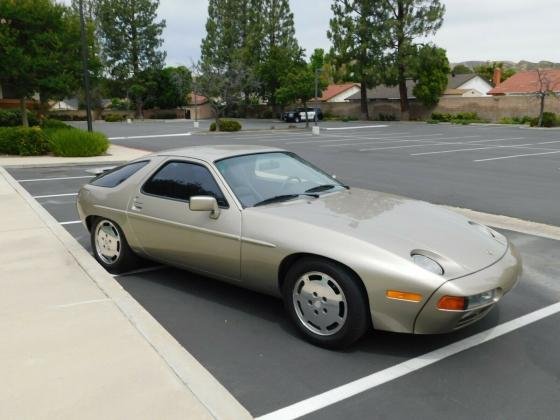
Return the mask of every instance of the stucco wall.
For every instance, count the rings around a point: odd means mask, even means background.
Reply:
[[[538,116],[539,102],[537,98],[525,96],[501,96],[495,97],[490,96],[486,97],[442,97],[437,107],[428,109],[413,99],[410,103],[410,119],[428,119],[432,112],[446,113],[475,112],[482,118],[496,123],[504,117]],[[368,102],[370,118],[377,119],[381,113],[392,115],[400,119],[400,104],[398,100],[380,100]],[[318,104],[323,111],[339,116],[345,116],[360,117],[360,106],[359,101],[347,103],[324,103]],[[545,110],[560,115],[560,98],[552,97],[546,97]]]

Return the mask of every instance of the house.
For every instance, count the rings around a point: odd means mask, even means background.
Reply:
[[[185,112],[185,118],[190,119],[206,119],[214,117],[214,113],[212,108],[207,97],[190,92],[187,96],[188,105],[183,108]]]
[[[356,83],[347,83],[343,84],[331,84],[323,91],[322,96],[317,100],[323,102],[348,102],[348,98],[353,95],[360,92],[360,85]]]
[[[452,74],[448,76],[448,82],[447,87],[442,96],[450,96],[455,97],[459,96],[466,97],[478,97],[487,96],[489,91],[492,89],[492,85],[478,75],[474,74]]]
[[[501,83],[499,83],[488,93],[493,96],[512,96],[535,95],[535,93],[543,91],[553,92],[560,95],[560,69],[544,69],[539,71],[535,70],[521,71],[513,75]]]
[[[478,75],[474,74],[454,75],[448,75],[448,82],[447,87],[443,94],[444,97],[484,97],[492,89],[491,85]],[[367,89],[367,94],[368,100],[400,100],[399,86],[394,86],[380,85],[372,89]],[[416,99],[413,93],[416,82],[410,79],[406,81],[408,100]],[[358,92],[346,99],[350,101],[360,101],[360,93],[358,89]]]

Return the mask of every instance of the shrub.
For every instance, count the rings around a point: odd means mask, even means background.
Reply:
[[[106,114],[108,115],[104,115],[103,118],[106,122],[121,122],[125,120],[126,119],[126,115],[116,114]]]
[[[178,117],[177,116],[176,112],[157,112],[159,113],[155,113],[150,116],[150,119],[175,119]]]
[[[349,116],[343,116],[340,120],[343,122],[357,121],[358,119],[357,117]]]
[[[23,127],[9,127],[5,128],[0,128],[0,153],[16,155],[29,156],[43,155],[49,152],[49,144],[45,133],[38,127],[25,128]]]
[[[52,130],[48,132],[48,140],[52,151],[56,156],[73,157],[99,156],[106,152],[109,146],[108,138],[103,134],[98,132],[89,132],[81,130],[74,130],[61,129],[57,130]]]
[[[46,118],[48,119],[43,120],[41,124],[41,126],[44,130],[55,129],[74,129],[74,127],[68,125],[61,121],[54,119]]]
[[[0,127],[16,127],[22,125],[22,115],[20,110],[12,109],[0,109]],[[28,118],[29,126],[34,126],[39,125],[39,120],[36,114],[28,110]]]
[[[111,109],[119,110],[123,110],[123,111],[131,109],[130,108],[130,103],[127,99],[113,98],[111,100],[111,106],[110,104]]]
[[[241,125],[238,121],[226,119],[221,119],[219,120],[220,124],[220,131],[228,132],[232,132],[241,130],[242,126]],[[210,126],[210,131],[216,131],[216,124],[214,121]]]
[[[381,121],[396,121],[396,119],[395,115],[391,114],[387,114],[379,113],[378,116],[378,120]]]
[[[453,117],[452,114],[445,113],[441,113],[433,112],[430,119],[441,122],[450,122]]]
[[[543,113],[542,122],[542,126],[545,127],[556,127],[554,126],[560,125],[560,120],[556,114],[551,112],[545,112]],[[530,123],[531,127],[535,127],[538,126],[539,118],[540,117],[536,117],[531,119]]]

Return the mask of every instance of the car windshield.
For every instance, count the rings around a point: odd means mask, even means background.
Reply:
[[[328,193],[347,188],[335,179],[294,154],[286,152],[272,152],[239,156],[223,159],[216,162],[216,166],[243,206],[248,207],[276,202],[296,198],[301,195],[310,196],[316,196],[320,193]]]

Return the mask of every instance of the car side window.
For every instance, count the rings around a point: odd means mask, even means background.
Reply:
[[[187,162],[173,161],[165,163],[142,187],[142,192],[148,194],[176,200],[187,201],[193,196],[198,196],[202,195],[215,197],[220,207],[228,207],[228,204],[214,178],[207,168],[201,165]]]
[[[100,175],[89,182],[92,185],[103,187],[112,188],[117,186],[133,175],[145,166],[150,161],[138,161],[140,162],[135,162],[118,167],[110,171]]]

